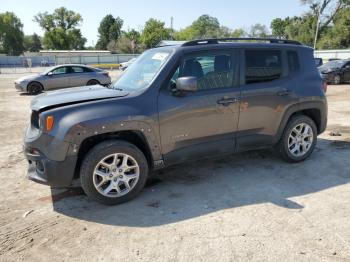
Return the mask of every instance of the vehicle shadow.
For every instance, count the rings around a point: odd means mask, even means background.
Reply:
[[[27,92],[23,92],[18,95],[23,96],[29,96],[33,97],[39,94],[31,94]]]
[[[61,199],[52,203],[55,211],[70,217],[103,224],[134,227],[150,227],[173,223],[205,215],[222,210],[263,203],[272,203],[283,208],[294,209],[303,209],[304,206],[291,198],[326,190],[350,182],[349,166],[350,162],[350,142],[319,139],[318,144],[310,158],[303,163],[291,164],[283,162],[269,150],[248,152],[218,159],[200,161],[172,167],[155,174],[151,182],[138,197],[130,202],[117,206],[105,206],[91,201],[84,195]]]

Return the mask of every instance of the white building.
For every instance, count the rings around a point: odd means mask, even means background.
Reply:
[[[317,58],[321,58],[325,61],[327,61],[330,59],[350,59],[350,49],[343,49],[341,50],[315,50],[314,52],[314,56]]]

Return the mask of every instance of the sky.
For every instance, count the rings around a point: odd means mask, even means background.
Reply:
[[[300,15],[306,11],[307,7],[301,5],[299,0],[188,0],[135,0],[131,1],[123,0],[56,0],[0,0],[0,13],[7,11],[14,12],[21,20],[24,26],[23,29],[25,34],[32,34],[35,32],[40,35],[43,35],[43,31],[33,20],[33,16],[40,12],[52,12],[57,8],[63,6],[81,14],[83,21],[80,27],[82,31],[83,36],[87,38],[86,46],[95,45],[98,37],[97,29],[101,20],[105,15],[110,14],[121,17],[124,21],[123,30],[134,29],[140,30],[148,19],[152,17],[165,22],[166,26],[170,27],[170,21],[172,16],[174,19],[173,25],[175,29],[180,29],[189,25],[202,14],[207,14],[215,17],[219,19],[220,24],[232,28],[243,28],[247,29],[252,25],[256,23],[264,24],[269,27],[271,21],[277,17],[283,18],[289,16]]]

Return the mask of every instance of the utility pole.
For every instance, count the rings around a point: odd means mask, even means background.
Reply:
[[[320,7],[317,18],[317,22],[315,35],[314,42],[314,49],[316,49],[316,45],[318,36],[320,21],[321,11],[321,7]]]
[[[170,25],[171,31],[171,40],[173,40],[173,21],[174,19],[171,15],[170,21],[171,19],[171,27]]]

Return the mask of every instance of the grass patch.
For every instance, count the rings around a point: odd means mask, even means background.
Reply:
[[[90,66],[97,68],[104,69],[119,69],[120,65],[121,64],[91,64]]]

